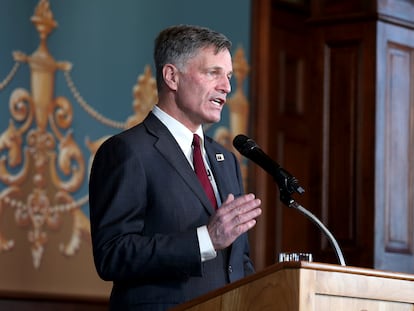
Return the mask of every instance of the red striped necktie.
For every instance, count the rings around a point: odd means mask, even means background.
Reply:
[[[206,167],[205,167],[201,151],[200,142],[200,137],[196,134],[194,134],[193,141],[193,163],[195,172],[200,182],[206,193],[214,208],[217,209],[217,203],[213,188],[210,181],[206,171]]]

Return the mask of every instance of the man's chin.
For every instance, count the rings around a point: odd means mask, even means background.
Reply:
[[[210,118],[208,122],[207,123],[211,124],[220,122],[221,118],[221,116],[218,117]]]

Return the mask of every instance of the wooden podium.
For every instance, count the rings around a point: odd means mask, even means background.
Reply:
[[[355,311],[397,311],[414,310],[414,275],[382,271],[363,268],[349,267],[311,262],[286,262],[276,264],[260,272],[176,307],[171,311],[254,311],[258,310],[297,311]]]

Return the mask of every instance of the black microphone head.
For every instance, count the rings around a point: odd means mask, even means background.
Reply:
[[[238,150],[242,147],[249,138],[246,135],[240,134],[233,139],[233,146]]]
[[[257,144],[251,139],[245,135],[241,134],[238,134],[233,140],[233,145],[242,155],[247,156],[250,151],[256,147],[257,147]]]
[[[238,134],[233,140],[233,145],[241,154],[254,162],[263,168],[267,172],[272,176],[279,186],[279,189],[291,195],[295,191],[301,194],[304,190],[299,184],[297,180],[285,170],[281,168],[279,164],[274,161],[265,153],[261,149],[254,140],[242,134]]]

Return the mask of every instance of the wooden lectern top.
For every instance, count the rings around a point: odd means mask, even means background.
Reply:
[[[414,275],[347,266],[343,266],[313,262],[282,262],[269,267],[262,271],[171,309],[171,311],[257,311],[261,310],[312,311],[354,311],[368,311],[372,310],[391,311],[414,311]]]

